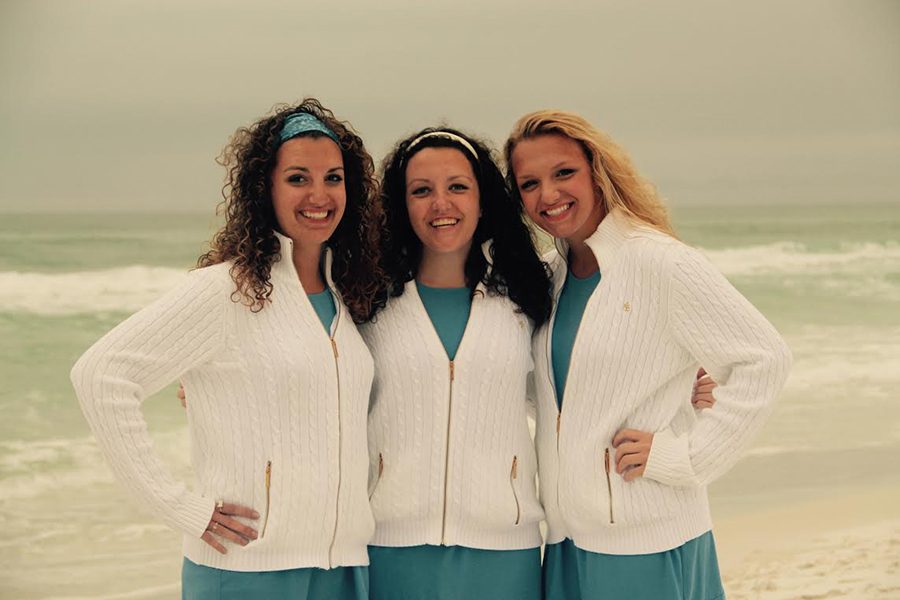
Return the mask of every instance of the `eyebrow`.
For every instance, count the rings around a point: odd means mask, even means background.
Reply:
[[[475,182],[475,179],[466,175],[461,174],[459,175],[454,175],[448,178],[448,180],[464,179],[471,182]],[[428,183],[432,183],[432,180],[427,178],[420,177],[407,181],[407,185],[410,185],[414,183],[419,181]]]
[[[565,159],[551,166],[551,170],[556,170],[562,166],[567,164],[570,159]],[[527,173],[519,175],[518,173],[516,176],[516,180],[533,178],[534,176]]]
[[[294,170],[299,171],[306,173],[310,172],[307,167],[299,166],[289,166],[284,169],[283,172],[286,172]],[[327,173],[338,171],[343,171],[345,167],[339,166],[328,169]]]

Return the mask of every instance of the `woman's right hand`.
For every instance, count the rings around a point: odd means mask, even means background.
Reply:
[[[227,554],[227,550],[218,538],[226,539],[242,546],[258,538],[258,531],[242,523],[233,517],[242,517],[255,520],[259,518],[259,513],[251,508],[240,505],[221,502],[217,504],[206,530],[200,538],[222,554]]]

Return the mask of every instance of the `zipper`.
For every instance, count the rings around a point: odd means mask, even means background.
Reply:
[[[515,482],[517,478],[517,456],[513,457],[510,475],[510,483],[514,495],[516,506],[516,516],[515,525],[519,525],[521,518],[521,508],[517,493]]]
[[[553,370],[551,348],[551,342],[556,316],[556,308],[554,310],[548,325],[546,348],[548,371],[551,375],[551,391],[556,405],[558,409],[556,428],[557,468],[561,471],[560,448],[560,436],[562,409],[557,396],[555,382],[555,374]],[[583,314],[573,340],[572,349],[570,355],[569,374],[571,371],[572,361],[579,337],[584,325],[584,314]],[[558,474],[556,488],[557,506],[561,511],[559,489],[559,476]],[[554,298],[554,306],[557,307],[563,288],[561,286]],[[585,312],[591,300],[598,290],[594,289],[585,304]],[[563,389],[564,398],[570,381],[568,377]]]
[[[450,439],[452,416],[453,383],[455,378],[455,360],[449,359],[449,378],[448,411],[445,445],[445,456],[441,537],[441,545],[446,545],[447,499],[448,499]],[[465,344],[466,336],[472,326],[477,296],[473,298],[468,320],[456,353],[457,357]],[[413,282],[413,290],[426,318],[431,325],[434,332],[434,338],[442,348],[442,343],[433,322],[432,322]]]
[[[265,486],[266,496],[265,513],[260,538],[265,536],[270,511],[271,493],[271,473],[272,465],[271,461],[267,461],[265,472]]]
[[[378,470],[376,481],[373,487],[371,492],[368,497],[370,502],[380,482],[383,472],[384,466],[383,457],[382,453],[379,453]]]
[[[441,538],[441,544],[445,546],[446,536],[447,504],[449,476],[450,430],[451,432],[452,410],[453,384],[455,377],[455,365],[453,360],[449,360],[449,380],[448,411],[445,450],[445,466],[444,479],[443,502]]]
[[[333,568],[333,553],[337,535],[339,516],[339,506],[342,478],[342,431],[341,408],[341,393],[340,372],[338,359],[339,355],[337,343],[334,337],[338,328],[341,312],[340,308],[341,306],[336,299],[337,310],[333,328],[329,338],[333,352],[337,390],[338,436],[338,475],[337,490],[335,498],[335,512],[334,525],[331,543],[329,547],[329,568]]]
[[[605,472],[608,492],[609,504],[609,523],[614,525],[613,505],[613,501],[611,481],[610,456],[609,448],[606,448],[604,460],[605,466]]]
[[[560,510],[559,474],[561,461],[560,458],[560,445],[559,441],[560,435],[562,409],[557,396],[555,381],[555,374],[552,363],[551,346],[552,334],[556,316],[556,310],[554,310],[547,327],[546,352],[548,372],[550,376],[551,390],[555,406],[557,407],[556,432],[557,467],[556,498],[557,508]],[[562,287],[554,296],[554,306],[558,306],[558,302],[562,292]]]

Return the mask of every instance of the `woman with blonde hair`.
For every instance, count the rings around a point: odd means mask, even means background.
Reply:
[[[706,486],[733,465],[763,425],[790,369],[790,352],[775,329],[701,254],[676,239],[664,206],[653,187],[639,175],[624,150],[576,113],[540,111],[521,117],[505,145],[509,183],[532,221],[555,238],[556,249],[545,257],[554,274],[553,318],[534,335],[539,480],[548,526],[543,585],[547,599],[613,598],[714,600],[724,596],[717,564]],[[695,370],[702,363],[717,383],[715,410],[697,412],[688,400]]]

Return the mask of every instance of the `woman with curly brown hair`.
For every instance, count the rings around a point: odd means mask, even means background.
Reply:
[[[367,466],[366,419],[374,363],[354,324],[368,321],[383,301],[378,232],[382,220],[371,159],[358,136],[314,99],[307,99],[237,131],[222,157],[228,173],[224,204],[226,223],[184,284],[113,329],[78,359],[71,378],[94,436],[119,479],[164,522],[184,533],[183,597],[192,599],[266,597],[362,599],[368,595],[367,545],[374,528],[366,491]],[[141,409],[142,400],[179,378],[192,399],[188,411],[196,485],[193,492],[169,474],[153,450]]]

